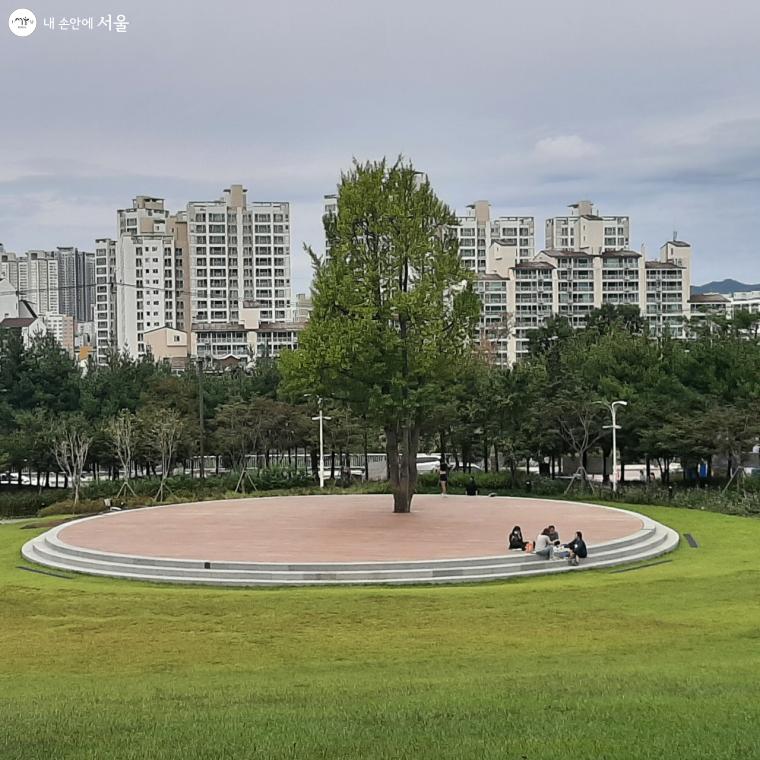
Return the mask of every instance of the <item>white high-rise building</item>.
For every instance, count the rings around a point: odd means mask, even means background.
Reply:
[[[95,304],[96,357],[98,363],[104,363],[109,353],[119,348],[116,324],[116,282],[115,277],[116,271],[117,241],[107,238],[95,240],[95,257],[96,271]]]
[[[145,332],[168,325],[174,327],[183,320],[185,311],[184,270],[186,263],[181,243],[184,235],[183,223],[165,209],[163,199],[147,196],[139,196],[134,199],[132,207],[117,211],[119,235],[117,240],[103,238],[96,240],[95,265],[95,329],[97,340],[97,358],[101,363],[110,351],[123,350],[136,357],[146,354]]]
[[[62,292],[60,288],[60,264],[54,252],[38,251],[28,251],[19,264],[19,289],[27,300],[34,304],[38,315],[58,313],[64,313],[61,302]]]
[[[231,185],[220,200],[209,202],[190,202],[187,207],[190,260],[190,289],[192,293],[192,324],[197,336],[198,355],[221,359],[232,357],[238,359],[253,358],[256,354],[256,330],[260,323],[282,323],[291,318],[290,211],[288,202],[248,202],[246,189],[241,185]]]
[[[4,246],[0,243],[0,279],[4,279],[16,289],[19,287],[19,258],[16,253],[5,250]]]
[[[139,195],[134,200],[132,208],[119,210],[118,217],[120,233],[116,248],[115,266],[111,279],[116,297],[116,346],[134,356],[146,354],[145,332],[165,326],[176,326],[178,304],[176,268],[182,264],[175,255],[174,237],[169,212],[165,209],[163,199]]]
[[[533,217],[525,216],[502,216],[492,220],[490,203],[482,199],[468,206],[468,213],[458,217],[458,223],[455,229],[458,237],[460,258],[466,267],[476,273],[483,274],[487,273],[487,254],[492,242],[497,241],[505,248],[513,249],[516,260],[528,260],[535,254],[535,221]]]
[[[21,255],[2,250],[0,254],[0,277],[4,278],[18,291],[19,295],[31,304],[38,315],[59,312],[59,272],[58,263],[54,253],[43,251],[29,251]]]
[[[232,185],[218,201],[188,203],[185,211],[171,216],[160,197],[137,196],[131,208],[118,211],[119,240],[101,239],[97,241],[96,331],[98,340],[98,360],[102,361],[109,349],[117,348],[138,356],[155,350],[168,334],[174,344],[177,330],[186,336],[179,341],[189,355],[240,360],[256,356],[256,333],[259,323],[286,323],[291,317],[290,272],[290,215],[288,203],[248,202],[243,185]]]
[[[186,208],[189,232],[193,321],[200,323],[235,323],[239,321],[242,302],[255,302],[264,321],[283,321],[288,319],[291,305],[290,286],[290,212],[288,203],[247,202],[247,191],[240,185],[232,185],[217,202],[190,202]]]
[[[597,214],[592,202],[585,200],[570,205],[571,216],[550,218],[546,220],[545,246],[547,250],[560,250],[581,251],[593,254],[597,254],[607,251],[628,249],[630,245],[630,225],[628,216],[601,216]]]

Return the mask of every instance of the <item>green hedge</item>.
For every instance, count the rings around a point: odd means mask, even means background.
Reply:
[[[0,489],[0,517],[5,518],[31,516],[35,515],[42,509],[60,499],[65,497],[68,492],[61,489],[48,489],[40,491],[35,487],[12,489],[4,487]]]

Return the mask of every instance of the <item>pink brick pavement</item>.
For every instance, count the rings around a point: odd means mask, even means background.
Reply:
[[[631,534],[643,527],[638,517],[586,504],[516,498],[415,495],[411,514],[393,514],[390,495],[351,495],[339,496],[271,497],[195,503],[107,514],[97,519],[72,523],[61,531],[59,538],[70,545],[122,554],[221,561],[284,562],[337,562],[439,559],[499,555],[505,553],[506,536],[515,524],[521,525],[524,537],[532,539],[549,523],[556,525],[563,541],[570,540],[576,530],[582,530],[589,546]]]

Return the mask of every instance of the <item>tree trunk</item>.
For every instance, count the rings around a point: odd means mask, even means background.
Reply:
[[[401,427],[399,432],[393,428],[386,428],[386,452],[394,501],[394,513],[409,513],[411,509],[411,503],[413,495],[416,489],[417,473],[416,461],[419,442],[419,429],[417,425]]]

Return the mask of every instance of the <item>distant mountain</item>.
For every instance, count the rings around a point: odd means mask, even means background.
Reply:
[[[693,286],[691,289],[692,293],[715,293],[728,294],[736,292],[745,292],[749,291],[760,290],[760,283],[752,284],[747,284],[731,279],[725,279],[721,281],[712,281],[700,286]]]

